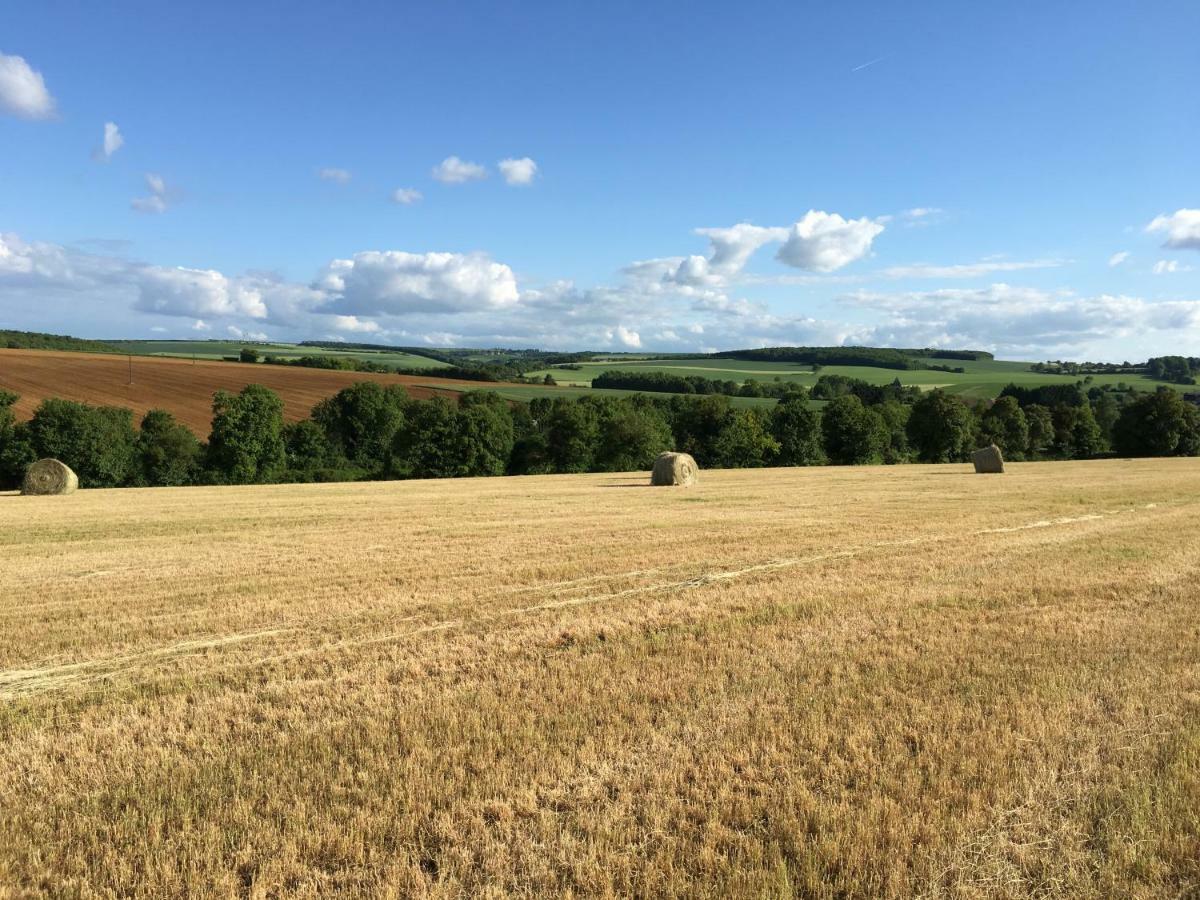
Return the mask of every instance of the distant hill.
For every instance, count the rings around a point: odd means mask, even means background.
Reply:
[[[8,330],[0,330],[0,348],[15,349],[56,350],[113,353],[120,352],[117,348],[99,341],[78,338],[66,335]]]

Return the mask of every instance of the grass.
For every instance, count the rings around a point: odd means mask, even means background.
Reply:
[[[779,380],[792,381],[811,386],[822,375],[837,374],[860,379],[876,384],[890,383],[898,377],[903,384],[919,385],[927,388],[940,387],[951,393],[972,399],[992,399],[1010,383],[1026,386],[1075,383],[1081,376],[1041,374],[1030,371],[1028,362],[993,360],[926,360],[922,362],[965,368],[962,374],[927,370],[894,370],[862,366],[825,366],[817,373],[813,373],[810,366],[728,359],[700,359],[630,360],[584,363],[579,370],[556,368],[534,373],[543,377],[548,371],[560,384],[587,385],[598,375],[608,370],[662,372],[684,376],[692,375],[741,382],[751,378],[764,382]],[[1140,375],[1096,375],[1093,383],[1100,385],[1124,382],[1139,390],[1153,391],[1162,383]]]
[[[962,466],[704,472],[696,489],[646,489],[646,474],[306,486],[88,491],[64,498],[0,498],[0,895],[107,896],[967,896],[1183,896],[1200,886],[1200,643],[1196,621],[1200,471],[1195,460],[1014,464],[1005,476],[975,476]]]

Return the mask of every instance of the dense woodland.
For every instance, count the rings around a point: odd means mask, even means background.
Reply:
[[[488,391],[468,392],[456,403],[448,399],[414,400],[401,387],[359,382],[316,404],[310,419],[285,425],[280,397],[260,385],[214,395],[212,429],[204,443],[163,410],[151,410],[136,426],[130,410],[55,399],[44,400],[28,423],[15,422],[13,394],[0,392],[0,486],[14,488],[30,461],[55,456],[75,469],[84,487],[259,483],[645,470],[660,451],[674,449],[691,453],[704,468],[963,461],[977,447],[994,441],[1011,460],[1092,458],[1114,453],[1125,456],[1200,455],[1200,411],[1168,387],[1151,394],[1067,385],[1026,388],[1010,385],[994,403],[971,406],[937,389],[926,393],[898,384],[877,385],[839,376],[825,376],[812,393],[828,400],[820,410],[800,388],[772,407],[735,408],[724,395],[543,398],[515,405]]]

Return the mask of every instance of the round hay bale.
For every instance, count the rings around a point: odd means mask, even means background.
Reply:
[[[1003,455],[999,447],[995,443],[976,451],[972,455],[972,459],[976,473],[1004,473]]]
[[[75,472],[57,459],[47,458],[38,461],[29,466],[26,472],[22,486],[22,495],[61,495],[73,493],[78,487],[78,479]]]
[[[665,452],[658,456],[653,465],[651,483],[655,486],[687,486],[697,483],[699,469],[693,457],[687,453]]]

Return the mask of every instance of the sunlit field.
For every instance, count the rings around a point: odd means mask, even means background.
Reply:
[[[1003,476],[975,476],[966,465],[706,471],[695,488],[648,488],[645,474],[292,486],[91,491],[42,499],[0,494],[0,896],[731,896],[1178,897],[1200,888],[1200,465],[1193,459],[1016,464]]]

